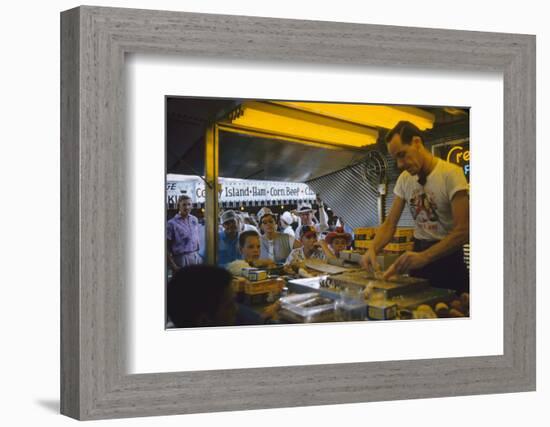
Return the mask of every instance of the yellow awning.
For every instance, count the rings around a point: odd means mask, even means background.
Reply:
[[[403,106],[374,105],[360,104],[324,103],[318,102],[276,102],[277,104],[289,106],[304,111],[313,112],[322,115],[326,117],[337,118],[366,126],[386,128],[391,129],[400,121],[408,121],[414,124],[422,131],[432,128],[435,120],[434,115],[424,110],[415,107]]]
[[[237,132],[261,137],[281,139],[311,145],[321,145],[330,148],[342,147],[359,149],[376,143],[378,138],[378,128],[393,128],[400,120],[408,120],[423,130],[433,127],[434,118],[433,114],[414,107],[399,107],[376,105],[300,102],[246,101],[240,107],[238,113],[232,115],[230,119],[219,122],[222,130]]]

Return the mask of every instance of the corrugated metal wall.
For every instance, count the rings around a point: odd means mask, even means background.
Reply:
[[[376,174],[369,173],[365,161],[331,174],[306,182],[333,211],[335,215],[342,217],[347,224],[353,228],[360,227],[368,227],[380,225],[378,216],[379,178]],[[393,201],[393,189],[400,172],[397,168],[394,160],[389,155],[378,150],[385,159],[387,164],[386,172],[388,184],[385,207],[386,215],[389,210]],[[405,207],[398,226],[414,226],[409,209]]]
[[[334,214],[342,218],[350,227],[354,228],[366,226],[374,226],[378,224],[377,213],[377,187],[365,179],[365,167],[364,163],[360,163],[332,174],[321,177],[308,182],[307,183],[312,189],[332,209]]]

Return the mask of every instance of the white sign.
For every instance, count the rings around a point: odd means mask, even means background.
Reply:
[[[269,200],[274,201],[305,200],[314,201],[316,196],[312,189],[306,184],[301,183],[270,181],[244,180],[240,180],[225,178],[219,178],[220,183],[219,202],[240,202],[263,201]],[[181,176],[176,180],[171,180],[171,175],[166,184],[166,191],[167,203],[171,205],[176,203],[178,198],[184,195],[189,196],[193,203],[205,203],[205,182],[200,177],[186,176]]]

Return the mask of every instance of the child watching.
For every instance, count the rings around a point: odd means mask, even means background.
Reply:
[[[337,259],[339,256],[340,252],[346,249],[350,246],[352,239],[351,234],[344,231],[343,227],[337,227],[334,231],[329,233],[325,238],[326,243],[328,244],[331,251]]]
[[[300,240],[304,246],[292,250],[289,255],[285,263],[285,270],[290,273],[292,271],[297,272],[305,266],[305,260],[310,259],[318,259],[324,261],[330,258],[335,258],[324,240],[318,241],[315,227],[308,225],[303,225],[299,231]]]
[[[275,267],[275,263],[271,260],[267,259],[260,259],[260,237],[258,233],[252,230],[246,231],[239,234],[239,249],[242,255],[242,259],[234,261],[226,265],[226,269],[235,276],[240,276],[243,268],[248,268]]]

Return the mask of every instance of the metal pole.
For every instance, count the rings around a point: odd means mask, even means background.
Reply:
[[[217,261],[218,220],[218,193],[219,189],[218,178],[219,134],[217,125],[213,124],[207,128],[205,136],[205,180],[209,185],[205,185],[205,226],[206,234],[205,239],[206,249],[205,253],[206,257],[206,264],[215,265]]]

